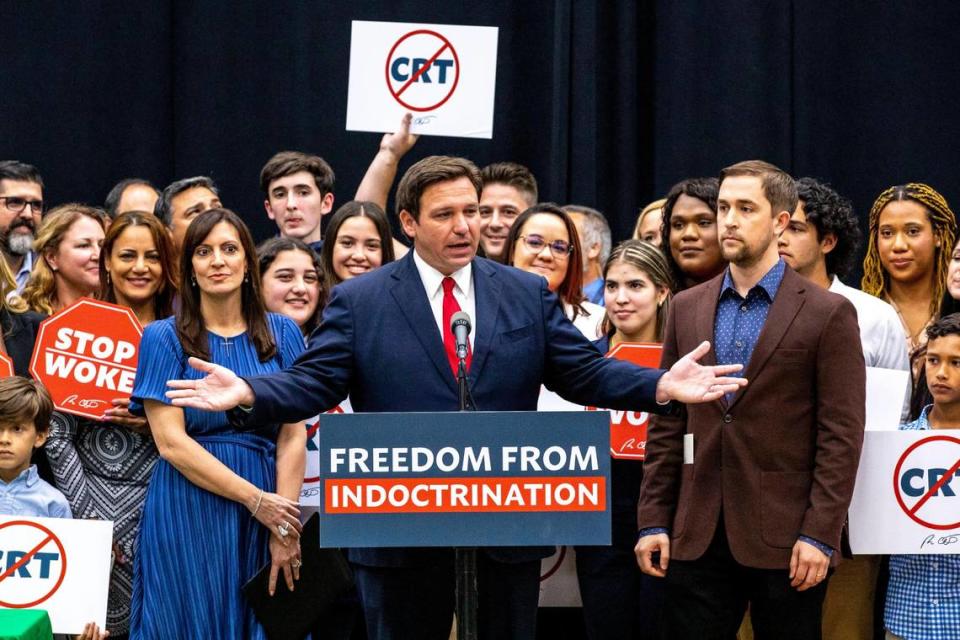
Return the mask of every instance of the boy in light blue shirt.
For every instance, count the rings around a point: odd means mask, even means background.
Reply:
[[[62,493],[39,477],[36,466],[30,463],[33,450],[42,447],[46,439],[53,407],[49,394],[41,384],[26,378],[15,376],[0,379],[0,515],[69,518],[73,517],[68,502]]]

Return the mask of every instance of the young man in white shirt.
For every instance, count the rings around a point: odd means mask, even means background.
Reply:
[[[802,178],[797,181],[799,203],[786,229],[780,236],[778,247],[780,255],[789,266],[815,284],[847,298],[856,308],[866,366],[909,371],[909,360],[900,323],[895,310],[883,300],[843,284],[839,277],[848,273],[856,256],[860,237],[860,229],[851,202],[829,187],[811,178]],[[823,637],[872,637],[875,590],[879,566],[879,556],[858,556],[841,564],[829,583],[823,609]],[[906,421],[909,408],[909,393],[905,400],[902,420]]]

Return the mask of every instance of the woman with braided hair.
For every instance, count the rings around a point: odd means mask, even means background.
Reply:
[[[947,273],[956,235],[956,218],[943,196],[930,186],[920,183],[909,183],[888,188],[878,196],[869,213],[869,244],[864,262],[863,291],[886,300],[897,311],[905,332],[915,378],[920,360],[917,355],[925,340],[925,328],[939,317],[941,304],[947,284]]]

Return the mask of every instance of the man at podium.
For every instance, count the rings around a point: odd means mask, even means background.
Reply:
[[[472,162],[458,157],[432,156],[415,163],[402,178],[396,195],[398,216],[406,234],[414,240],[414,250],[402,259],[335,287],[310,346],[291,368],[276,374],[242,379],[223,367],[191,358],[191,365],[208,374],[198,381],[170,381],[168,396],[177,406],[216,411],[232,410],[234,419],[251,424],[294,422],[335,407],[349,395],[355,412],[458,411],[457,360],[449,319],[457,312],[466,312],[474,323],[467,358],[469,387],[478,411],[535,411],[541,383],[576,404],[664,413],[671,401],[690,403],[713,401],[746,385],[745,379],[730,377],[740,366],[701,366],[696,362],[710,347],[705,342],[667,371],[644,369],[623,361],[604,358],[565,317],[561,306],[543,278],[478,257],[480,172]],[[448,548],[369,548],[349,550],[362,598],[369,636],[374,639],[448,638],[454,604],[453,552]],[[553,550],[546,547],[508,548],[485,548],[478,554],[479,628],[480,638],[534,638],[540,561]]]

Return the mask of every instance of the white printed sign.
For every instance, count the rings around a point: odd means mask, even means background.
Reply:
[[[851,548],[855,554],[921,554],[960,553],[960,430],[912,430],[908,431],[866,431],[853,499],[849,511]]]
[[[411,132],[416,134],[480,138],[492,138],[497,54],[498,28],[467,26],[385,22],[353,21],[352,26],[346,129],[356,131],[395,132],[405,112],[413,113]]]
[[[582,603],[576,569],[576,554],[573,546],[559,546],[553,555],[542,560],[541,567],[539,607],[581,607]]]
[[[905,370],[899,370],[871,367],[866,367],[866,429],[874,431],[895,431],[904,417],[904,408],[910,381],[910,372]]]
[[[0,516],[0,608],[15,609],[42,609],[48,611],[54,632],[60,634],[82,633],[85,623],[94,622],[101,627],[105,627],[110,573],[113,523],[108,521]]]
[[[576,572],[575,551],[572,546],[557,547],[553,555],[542,560],[541,567],[539,607],[580,607],[582,604]],[[542,385],[537,410],[543,412],[585,410],[585,407],[569,402]]]
[[[320,420],[323,416],[317,416],[306,421],[307,435],[307,449],[304,479],[300,495],[300,506],[305,507],[320,507],[320,483],[319,436]],[[353,413],[349,397],[337,407],[327,412],[328,414],[343,413]],[[309,513],[314,512],[310,509]]]

